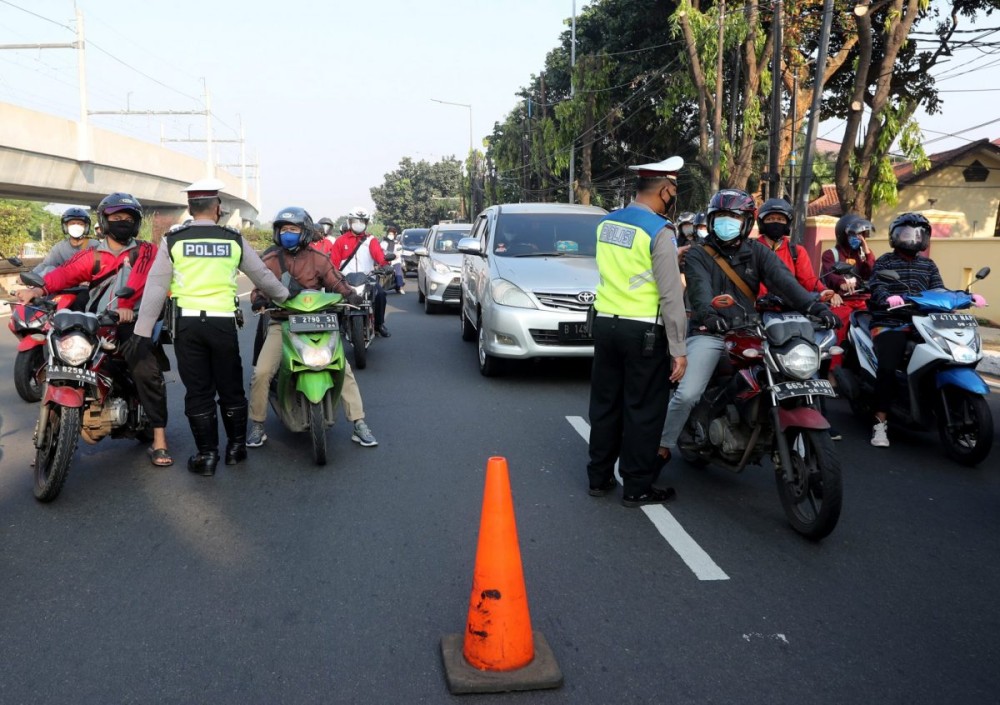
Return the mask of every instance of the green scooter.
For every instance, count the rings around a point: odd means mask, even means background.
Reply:
[[[282,338],[282,360],[277,373],[272,381],[269,393],[270,404],[285,426],[293,432],[310,431],[314,461],[318,465],[325,465],[327,456],[326,428],[334,424],[345,376],[345,359],[338,314],[345,305],[342,295],[315,290],[303,290],[295,296],[282,303],[273,304],[288,313],[288,319],[281,322]]]

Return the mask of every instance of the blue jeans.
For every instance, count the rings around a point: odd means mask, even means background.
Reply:
[[[687,338],[687,365],[684,375],[670,400],[659,446],[672,449],[676,447],[678,438],[693,408],[700,400],[725,349],[724,339],[714,335],[692,335]]]
[[[405,279],[403,270],[402,265],[398,263],[394,263],[393,266],[395,276],[396,288],[398,290],[402,290],[405,284]]]

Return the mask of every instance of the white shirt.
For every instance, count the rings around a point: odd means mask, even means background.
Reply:
[[[341,273],[361,272],[366,274],[372,271],[376,265],[375,261],[371,254],[370,246],[372,241],[370,236],[361,243],[352,259],[346,265]]]

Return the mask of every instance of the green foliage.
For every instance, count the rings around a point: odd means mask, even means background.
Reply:
[[[43,203],[30,201],[0,200],[0,252],[7,256],[18,255],[23,245],[28,242],[41,243],[43,227],[45,234],[45,246],[38,249],[44,250],[62,236],[59,216],[45,211]]]
[[[385,174],[383,185],[370,188],[371,197],[376,204],[378,228],[384,229],[390,223],[401,229],[415,227],[426,227],[448,217],[448,212],[454,208],[450,205],[463,194],[462,163],[453,156],[432,164],[425,160],[415,161],[408,157],[404,157],[395,171]]]
[[[273,230],[260,227],[243,227],[242,234],[258,252],[262,252],[273,244]]]

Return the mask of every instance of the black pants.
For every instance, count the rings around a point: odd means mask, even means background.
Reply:
[[[876,398],[875,403],[877,412],[889,413],[896,395],[897,386],[896,379],[896,370],[901,369],[904,358],[909,335],[908,331],[885,330],[876,335],[873,342],[878,362],[875,389]]]
[[[154,352],[139,357],[126,359],[139,400],[153,428],[166,428],[168,418],[165,382],[160,364]],[[133,334],[134,323],[123,323],[118,326],[117,333],[119,345],[123,345]]]
[[[379,283],[374,284],[373,303],[374,322],[376,329],[382,326],[385,320],[385,313],[387,302],[387,297],[385,291]]]
[[[618,460],[626,495],[644,494],[657,479],[661,466],[656,457],[669,399],[670,360],[664,329],[660,326],[655,327],[656,337],[652,356],[642,356],[643,335],[652,325],[630,320],[597,317],[594,322],[595,351],[589,412],[591,426],[588,471],[589,481],[592,486],[600,485],[613,475],[615,461]]]
[[[219,405],[225,408],[243,406],[247,404],[243,380],[243,372],[235,319],[231,317],[220,318],[208,317],[183,316],[178,319],[177,331],[174,344],[178,365],[178,371],[186,390],[185,399],[185,413],[189,416],[209,413],[214,409],[218,393]]]

